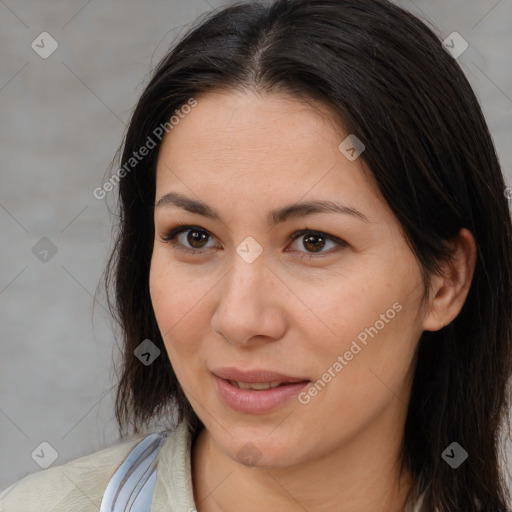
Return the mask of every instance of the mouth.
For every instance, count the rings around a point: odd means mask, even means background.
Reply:
[[[288,382],[279,382],[253,383],[249,383],[231,380],[227,380],[230,384],[241,389],[263,390],[276,388],[276,387],[291,384]]]
[[[233,367],[218,369],[211,373],[216,385],[217,390],[224,403],[237,412],[249,414],[260,414],[268,412],[289,401],[292,397],[297,396],[304,387],[312,381],[306,378],[288,376],[280,373],[262,370],[241,371]]]
[[[246,370],[244,371],[234,367],[225,367],[212,370],[212,373],[218,377],[230,381],[245,384],[264,384],[268,383],[277,385],[284,384],[291,384],[299,382],[309,381],[309,379],[305,377],[296,377],[273,371],[260,369]]]

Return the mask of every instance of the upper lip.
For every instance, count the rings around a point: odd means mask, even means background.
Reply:
[[[233,367],[224,367],[212,370],[212,373],[218,377],[228,380],[236,381],[246,383],[257,383],[280,382],[292,383],[309,381],[309,379],[301,377],[294,377],[267,370],[257,369],[243,371]]]

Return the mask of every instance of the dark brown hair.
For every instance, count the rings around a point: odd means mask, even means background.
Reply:
[[[285,92],[300,99],[321,101],[367,146],[363,157],[382,194],[396,216],[422,270],[428,295],[429,276],[440,271],[440,263],[451,255],[447,244],[464,227],[473,233],[477,248],[476,268],[466,302],[458,316],[440,331],[423,333],[418,346],[415,376],[406,422],[401,462],[411,470],[418,492],[425,491],[424,511],[433,512],[507,511],[508,492],[500,468],[500,434],[508,413],[512,347],[512,222],[504,193],[505,185],[493,142],[477,99],[456,60],[443,49],[440,38],[418,18],[385,0],[278,0],[270,4],[246,1],[207,15],[180,40],[158,64],[135,109],[120,151],[122,167],[127,162],[183,104],[212,90],[251,88],[261,92]],[[154,234],[155,168],[161,141],[119,181],[120,219],[117,241],[106,272],[107,291],[113,285],[116,300],[109,300],[123,334],[123,357],[116,402],[116,416],[122,437],[129,426],[134,433],[154,418],[170,415],[175,409],[195,433],[203,426],[188,402],[169,362],[153,311],[149,291],[149,272]],[[468,460],[454,470],[440,456],[452,442],[458,442],[469,454]],[[147,367],[134,356],[134,350],[146,338],[161,349],[161,356]]]

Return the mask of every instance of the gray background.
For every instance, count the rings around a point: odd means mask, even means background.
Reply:
[[[0,255],[0,456],[0,490],[29,473],[41,470],[30,455],[41,442],[46,441],[59,453],[55,466],[115,443],[118,439],[113,414],[115,376],[111,360],[118,354],[102,292],[92,300],[109,252],[113,221],[105,200],[95,200],[91,191],[102,183],[133,108],[151,71],[168,47],[198,15],[230,2],[198,0],[110,0],[36,1],[0,0],[0,228],[2,249]],[[435,25],[442,40],[455,30],[469,42],[469,49],[458,59],[474,87],[488,119],[508,183],[512,185],[512,84],[510,55],[512,47],[512,0],[419,0],[400,3]],[[45,30],[60,44],[54,54],[43,60],[31,47],[32,41]],[[31,249],[43,237],[48,237],[58,250],[47,262],[40,261]]]

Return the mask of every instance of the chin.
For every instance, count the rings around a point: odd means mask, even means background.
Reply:
[[[300,455],[297,450],[297,446],[305,447],[303,441],[299,439],[293,439],[285,429],[275,428],[277,422],[272,425],[267,423],[258,426],[252,425],[247,427],[230,425],[227,433],[221,429],[210,430],[210,434],[222,450],[233,460],[247,467],[274,468],[287,466],[299,462]],[[216,436],[222,436],[221,440]]]

